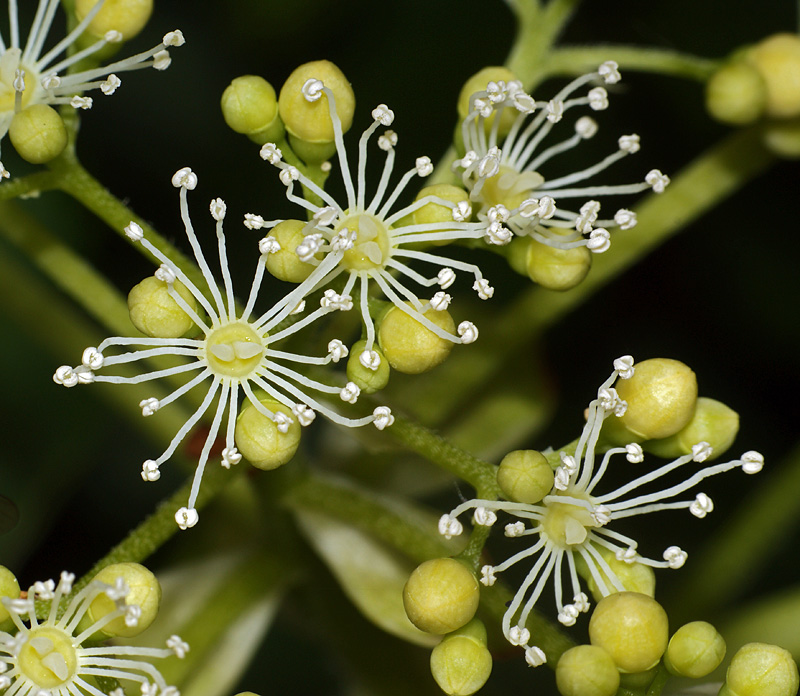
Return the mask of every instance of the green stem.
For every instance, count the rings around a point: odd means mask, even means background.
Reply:
[[[48,171],[43,171],[23,177],[13,179],[7,182],[0,184],[0,201],[5,201],[18,197],[38,194],[39,192],[54,188],[56,185],[56,179],[52,173]]]

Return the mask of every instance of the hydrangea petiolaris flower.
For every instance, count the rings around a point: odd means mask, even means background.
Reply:
[[[640,150],[640,137],[634,134],[622,136],[618,140],[619,150],[599,162],[571,174],[549,179],[540,171],[548,161],[570,150],[596,134],[599,126],[590,116],[582,116],[574,124],[574,134],[559,142],[543,147],[543,143],[553,128],[571,108],[587,106],[596,112],[608,108],[608,93],[603,86],[593,86],[586,95],[574,96],[581,88],[595,83],[616,84],[620,79],[617,63],[609,61],[602,64],[597,71],[580,76],[568,84],[549,101],[537,101],[523,90],[521,83],[516,80],[489,82],[485,89],[472,95],[470,111],[462,123],[462,135],[466,154],[453,165],[470,192],[470,199],[480,205],[479,216],[504,223],[517,235],[528,236],[545,245],[560,249],[569,249],[584,246],[594,253],[606,252],[610,244],[609,227],[632,228],[636,223],[635,212],[620,208],[611,219],[599,219],[600,204],[594,197],[635,193],[650,189],[660,194],[670,180],[658,170],[647,172],[644,182],[625,185],[575,185],[589,180],[619,160]],[[562,207],[562,200],[589,198],[577,211]],[[500,125],[508,122],[503,113],[517,113],[507,130]]]
[[[354,427],[372,423],[380,430],[394,422],[388,407],[377,407],[371,415],[353,420],[341,415],[309,394],[313,390],[354,404],[360,392],[351,382],[342,387],[328,385],[305,376],[284,363],[320,365],[336,362],[347,355],[347,350],[339,340],[330,341],[325,357],[313,357],[273,349],[273,344],[295,333],[336,308],[326,303],[288,326],[281,325],[289,316],[304,311],[303,288],[297,288],[255,319],[252,314],[264,273],[266,252],[260,256],[246,305],[242,310],[237,307],[228,265],[223,223],[227,207],[221,199],[212,200],[210,210],[215,221],[223,289],[219,288],[201,248],[189,215],[187,191],[196,188],[197,176],[186,167],[173,175],[172,184],[180,190],[180,207],[186,233],[212,301],[168,258],[146,239],[140,226],[132,222],[125,230],[128,237],[146,247],[162,264],[155,277],[166,284],[168,295],[191,319],[191,323],[201,335],[197,338],[129,337],[112,337],[84,351],[81,366],[62,366],[55,372],[54,381],[67,387],[94,382],[136,383],[197,372],[195,376],[163,399],[149,398],[140,403],[144,416],[149,416],[207,380],[211,382],[201,404],[182,426],[165,451],[156,460],[146,460],[141,475],[148,482],[160,478],[159,466],[172,456],[178,446],[219,397],[198,463],[188,503],[176,513],[176,520],[183,530],[196,524],[198,517],[195,505],[205,467],[226,411],[228,416],[222,465],[228,468],[243,458],[235,444],[235,435],[240,389],[253,408],[275,426],[279,434],[285,434],[296,421],[305,426],[313,422],[316,410],[338,424]],[[189,359],[175,367],[156,370],[131,377],[95,374],[98,369],[165,355]],[[208,317],[202,317],[175,288],[178,280]],[[142,346],[138,350],[107,357],[103,354],[109,347]],[[273,403],[284,406],[293,416],[278,408],[269,409],[253,388],[262,389]]]
[[[690,453],[642,475],[605,494],[596,490],[615,455],[624,454],[630,464],[640,464],[644,458],[642,447],[635,443],[609,449],[601,456],[595,451],[604,420],[624,414],[627,406],[612,385],[617,378],[628,379],[633,375],[633,360],[629,355],[615,360],[613,373],[599,388],[597,397],[588,406],[586,423],[573,453],[559,452],[561,463],[554,472],[552,487],[539,501],[519,502],[473,499],[463,503],[440,519],[439,530],[446,538],[460,534],[463,529],[458,517],[468,510],[474,510],[473,523],[489,526],[497,522],[497,512],[501,511],[519,519],[506,525],[505,534],[509,537],[534,537],[534,543],[496,566],[487,565],[482,568],[481,582],[487,586],[494,584],[498,575],[518,563],[536,558],[503,617],[502,626],[505,637],[510,643],[524,647],[526,659],[533,667],[544,663],[544,653],[533,644],[526,623],[549,578],[553,577],[559,622],[572,626],[579,614],[589,610],[589,602],[578,581],[579,564],[584,564],[602,596],[627,589],[603,555],[611,553],[620,563],[637,563],[656,568],[681,568],[688,555],[676,545],[666,548],[661,561],[639,555],[636,540],[611,528],[615,520],[666,510],[687,509],[696,517],[703,518],[713,510],[713,501],[705,493],[697,493],[694,499],[664,502],[682,494],[709,477],[740,467],[747,474],[757,473],[763,466],[763,456],[754,450],[744,453],[739,459],[706,467],[694,472],[682,482],[649,493],[638,490],[685,465],[704,462],[712,452],[706,442],[697,443]],[[568,575],[567,590],[562,575]],[[565,591],[572,601],[564,602]]]
[[[14,633],[0,631],[0,689],[10,696],[35,696],[43,694],[57,694],[61,696],[106,696],[97,686],[94,678],[105,678],[139,683],[143,696],[179,696],[178,689],[167,685],[162,675],[150,660],[174,655],[182,659],[190,647],[176,635],[170,636],[164,649],[128,646],[97,646],[95,634],[110,623],[121,618],[132,627],[138,622],[138,607],[125,602],[130,590],[121,579],[112,585],[95,580],[75,594],[69,601],[63,614],[59,615],[59,605],[71,595],[74,575],[63,572],[57,585],[51,580],[36,583],[29,588],[26,597],[1,599],[14,625]],[[103,595],[115,605],[114,609],[95,621],[85,619],[90,606]],[[37,617],[35,606],[36,601],[50,601],[50,609],[43,621]],[[111,693],[120,696],[123,690],[117,689]]]
[[[147,51],[101,66],[67,74],[68,68],[96,53],[110,43],[120,43],[124,34],[112,28],[94,43],[65,57],[61,57],[78,41],[104,6],[105,0],[99,0],[73,30],[46,51],[45,46],[57,10],[60,4],[59,0],[40,0],[24,46],[21,42],[17,0],[9,0],[9,36],[7,41],[0,35],[0,140],[7,134],[16,115],[32,107],[50,112],[55,105],[68,104],[75,108],[87,109],[92,107],[92,98],[82,94],[88,91],[98,89],[105,95],[112,95],[122,83],[117,73],[153,66],[157,71],[166,69],[171,61],[167,48],[184,45],[184,36],[177,30],[165,34],[161,43]],[[9,173],[0,163],[0,179],[9,177]],[[30,161],[38,161],[26,156],[24,146],[21,155]]]

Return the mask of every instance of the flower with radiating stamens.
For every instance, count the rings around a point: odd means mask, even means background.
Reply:
[[[118,73],[149,67],[164,71],[170,64],[168,48],[180,46],[185,42],[182,33],[176,30],[166,34],[160,44],[145,52],[98,67],[67,73],[67,69],[99,51],[110,43],[118,43],[124,39],[120,31],[110,30],[100,39],[83,49],[66,56],[69,50],[79,39],[104,5],[105,0],[100,0],[65,37],[45,51],[45,45],[58,8],[61,4],[59,0],[39,0],[35,16],[24,45],[21,41],[17,4],[17,0],[9,0],[9,40],[0,35],[0,140],[6,135],[14,115],[27,107],[39,104],[52,106],[68,104],[76,108],[87,109],[92,106],[92,98],[83,96],[84,92],[98,89],[105,95],[112,95],[121,84]],[[0,162],[0,179],[8,175]]]
[[[260,256],[246,305],[241,310],[236,304],[228,263],[223,225],[226,209],[221,198],[211,202],[211,213],[215,220],[223,288],[219,288],[201,248],[189,215],[187,191],[196,187],[197,176],[185,167],[174,175],[171,183],[180,190],[180,209],[187,236],[206,284],[205,292],[197,287],[180,268],[146,239],[140,226],[133,222],[124,230],[129,238],[147,248],[162,264],[155,276],[165,282],[169,296],[192,320],[200,336],[196,338],[148,338],[114,337],[84,351],[81,365],[74,368],[62,366],[55,372],[54,381],[68,387],[91,382],[136,383],[197,372],[185,384],[162,399],[148,398],[140,403],[144,416],[151,415],[207,380],[211,382],[201,404],[180,429],[162,455],[143,464],[142,477],[148,482],[160,478],[159,466],[169,459],[181,442],[207,412],[217,396],[218,400],[197,467],[187,507],[179,509],[175,519],[182,528],[194,526],[198,516],[194,507],[205,467],[227,410],[227,418],[222,463],[226,468],[241,460],[234,438],[240,391],[256,410],[276,425],[279,433],[286,433],[293,420],[284,413],[270,411],[254,391],[254,387],[266,393],[269,398],[287,407],[301,425],[306,426],[313,422],[316,410],[337,424],[354,427],[372,423],[380,430],[392,424],[391,412],[385,407],[379,407],[368,417],[353,419],[341,415],[312,396],[310,391],[337,397],[353,404],[358,396],[358,388],[350,382],[343,388],[311,379],[286,364],[321,365],[339,361],[347,352],[339,340],[330,341],[327,357],[313,357],[274,349],[273,344],[297,332],[338,307],[323,301],[320,307],[287,326],[285,320],[291,315],[297,315],[302,302],[303,288],[296,288],[263,314],[253,317],[253,311],[264,274],[266,253]],[[98,369],[157,357],[164,355],[186,358],[180,365],[129,377],[95,374]],[[193,309],[175,288],[176,281],[180,281],[204,311],[205,317]],[[106,356],[107,348],[138,346],[136,351]]]
[[[11,632],[0,631],[0,689],[10,696],[38,696],[42,694],[57,696],[106,696],[96,685],[96,678],[128,681],[140,684],[142,693],[166,696],[179,696],[178,689],[167,685],[160,671],[150,661],[175,655],[182,659],[190,647],[177,636],[170,636],[164,649],[129,646],[103,646],[96,643],[96,632],[119,617],[130,623],[136,623],[135,605],[126,605],[125,598],[130,590],[122,583],[111,585],[98,581],[91,582],[71,598],[62,614],[58,606],[71,595],[74,575],[63,572],[57,585],[52,580],[34,583],[23,598],[2,598],[3,607],[7,610],[14,626]],[[115,604],[116,608],[95,621],[84,620],[94,600],[104,594]],[[44,620],[36,616],[36,602],[49,601],[50,605]],[[87,647],[82,644],[92,640]]]
[[[702,492],[687,500],[665,502],[683,494],[707,478],[740,467],[747,474],[757,473],[763,467],[763,457],[757,452],[746,452],[739,459],[696,470],[683,481],[658,490],[649,485],[679,468],[707,460],[712,450],[706,442],[697,443],[691,453],[645,473],[607,493],[596,491],[614,455],[624,454],[629,463],[641,468],[644,455],[638,443],[609,449],[603,455],[595,450],[605,418],[623,416],[626,406],[611,385],[617,378],[628,379],[633,375],[633,359],[628,355],[615,361],[613,374],[600,387],[597,398],[588,405],[586,423],[574,451],[559,453],[561,465],[556,468],[553,489],[536,503],[473,499],[463,503],[440,519],[439,532],[448,538],[463,531],[457,518],[469,509],[474,511],[473,524],[491,525],[496,517],[488,513],[504,512],[519,519],[506,525],[506,536],[514,538],[533,537],[534,543],[496,566],[483,567],[481,583],[492,586],[499,574],[528,559],[535,559],[501,621],[504,635],[513,644],[530,649],[527,640],[520,642],[519,635],[527,636],[526,621],[551,576],[555,587],[555,600],[559,621],[571,626],[579,614],[589,610],[589,602],[578,581],[579,568],[584,565],[602,596],[627,589],[603,556],[611,552],[619,562],[637,563],[656,568],[681,568],[688,555],[676,545],[666,548],[660,561],[639,555],[637,541],[611,528],[616,520],[666,510],[687,509],[700,519],[713,510],[711,498]],[[568,577],[566,593],[573,600],[565,602],[564,574]],[[640,492],[648,486],[653,492]]]
[[[617,151],[599,162],[571,174],[551,179],[546,178],[539,170],[549,161],[597,134],[598,124],[588,116],[582,116],[574,124],[574,134],[562,141],[542,147],[553,126],[564,118],[566,112],[572,108],[586,106],[595,112],[608,107],[608,96],[604,87],[594,86],[585,94],[574,96],[583,87],[600,82],[613,85],[621,79],[615,62],[609,61],[601,65],[597,71],[578,77],[567,85],[550,102],[538,102],[524,91],[519,81],[490,82],[485,91],[475,93],[471,99],[472,109],[462,123],[462,132],[466,155],[454,163],[454,170],[459,171],[472,201],[480,205],[478,216],[489,220],[501,209],[507,219],[506,225],[515,235],[529,236],[546,245],[562,249],[584,246],[598,254],[609,248],[608,228],[629,229],[636,224],[636,214],[626,209],[619,209],[611,219],[599,219],[600,204],[595,198],[619,194],[633,194],[651,188],[660,194],[670,180],[658,170],[649,171],[644,182],[626,185],[576,185],[592,178],[617,161],[640,150],[639,135],[620,136]],[[510,110],[518,114],[504,138],[499,130],[502,114]],[[561,207],[562,201],[577,198],[587,200],[578,210]]]
[[[334,130],[336,150],[347,197],[343,206],[293,166],[284,162],[280,150],[270,142],[261,149],[261,157],[280,169],[280,178],[287,188],[287,197],[307,211],[311,218],[302,228],[303,242],[294,249],[301,260],[315,267],[301,286],[305,294],[325,287],[341,273],[348,276],[340,296],[348,298],[359,282],[359,304],[365,331],[366,351],[371,351],[375,340],[375,329],[368,302],[371,282],[397,307],[441,338],[454,343],[470,343],[478,336],[472,322],[465,321],[458,325],[455,333],[448,332],[424,316],[438,299],[420,299],[403,281],[407,279],[425,288],[447,289],[455,279],[454,269],[474,274],[476,291],[483,300],[491,297],[493,290],[476,265],[420,249],[418,244],[445,243],[460,240],[485,238],[492,243],[505,244],[512,236],[500,225],[470,222],[471,207],[467,201],[452,201],[435,195],[425,196],[404,207],[394,209],[396,201],[414,177],[427,177],[434,168],[428,157],[418,157],[415,166],[404,174],[392,190],[389,185],[394,163],[397,134],[387,129],[378,139],[378,147],[387,153],[378,188],[371,200],[367,199],[366,182],[367,146],[379,126],[391,126],[395,114],[383,104],[372,111],[374,122],[363,133],[359,142],[357,172],[355,176],[351,173],[333,93],[318,80],[308,80],[302,88],[306,99],[312,101],[326,94]],[[409,216],[432,202],[451,211],[450,220],[442,222],[408,223]],[[409,267],[411,262],[421,262],[439,267],[434,277],[427,277]],[[299,183],[322,200],[321,205],[300,197],[293,191]],[[270,227],[259,216],[249,215],[247,226]]]

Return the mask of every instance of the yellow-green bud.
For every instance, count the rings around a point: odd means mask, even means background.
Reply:
[[[301,434],[301,425],[288,407],[266,398],[259,401],[265,408],[275,414],[282,413],[292,422],[287,426],[287,422],[277,423],[260,412],[249,401],[240,412],[236,422],[234,437],[236,446],[241,454],[255,467],[264,470],[271,470],[283,465],[292,459],[299,445]],[[280,430],[286,428],[286,433]]]
[[[602,648],[591,645],[578,645],[563,653],[556,667],[556,682],[559,693],[563,696],[614,696],[617,692],[620,682],[620,676],[616,666],[610,655]]]
[[[235,132],[244,134],[259,144],[277,141],[282,137],[284,131],[283,124],[278,115],[278,104],[276,92],[270,83],[260,76],[246,75],[235,78],[224,91],[221,100],[221,109],[226,124]]]
[[[640,593],[654,598],[655,590],[655,574],[653,569],[649,566],[636,562],[630,564],[617,559],[611,550],[601,547],[597,550],[622,584],[626,591]],[[594,575],[581,557],[576,557],[576,564],[579,574],[584,578],[591,593],[595,600],[599,602],[603,598],[604,594],[598,585]],[[609,594],[617,592],[613,584],[602,568],[597,568],[596,571],[604,582]]]
[[[646,442],[644,448],[649,452],[665,458],[675,458],[692,453],[692,446],[700,442],[708,442],[713,449],[710,459],[720,456],[731,446],[739,429],[739,417],[737,413],[721,402],[705,397],[698,397],[693,417],[685,427],[670,437]]]
[[[740,59],[731,62],[723,66],[712,75],[706,86],[706,106],[711,116],[720,121],[735,125],[745,125],[753,122],[761,116],[766,106],[767,92],[766,83],[757,69],[750,63]]]
[[[800,116],[800,37],[794,34],[782,33],[763,40],[749,52],[748,58],[761,75],[766,83],[766,114],[773,117],[786,118]]]
[[[626,672],[643,672],[653,667],[661,658],[667,648],[668,640],[668,621],[666,613],[659,603],[647,595],[633,592],[622,592],[609,595],[600,601],[595,608],[589,623],[589,634],[591,643],[606,650],[620,670]]]
[[[474,619],[463,627],[447,635],[432,651],[430,660],[431,672],[439,687],[450,696],[468,696],[478,691],[488,681],[492,668],[492,659],[487,647],[486,630],[481,621]]]
[[[363,340],[354,344],[350,350],[346,371],[348,380],[354,382],[365,394],[372,394],[384,388],[389,381],[391,370],[386,358],[377,346],[373,345],[372,350],[365,355],[367,342]],[[374,366],[377,361],[377,369],[372,369],[370,365]]]
[[[34,164],[40,164],[49,162],[62,153],[67,143],[67,132],[63,120],[56,110],[45,104],[39,103],[26,107],[13,116],[8,132],[11,143],[22,158],[27,161]]]
[[[120,563],[107,566],[92,579],[114,586],[120,578],[130,590],[125,599],[126,606],[137,605],[141,611],[137,623],[132,626],[126,624],[124,616],[117,617],[97,631],[105,637],[131,637],[139,634],[151,625],[157,615],[161,599],[161,588],[159,582],[151,571],[138,563]],[[91,603],[83,620],[88,627],[110,613],[117,610],[117,604],[104,593],[100,593]]]
[[[378,332],[378,342],[391,367],[400,372],[408,374],[421,374],[441,364],[448,356],[453,346],[453,342],[439,336],[398,307],[394,306],[382,317]],[[422,315],[435,325],[451,335],[455,333],[455,323],[447,310],[438,311],[431,309]]]
[[[425,561],[412,572],[403,590],[403,600],[406,613],[410,621],[420,629],[428,633],[441,634],[449,633],[463,626],[473,618],[478,606],[479,598],[479,586],[477,580],[464,564],[452,558],[441,558]]]
[[[457,105],[458,115],[462,122],[470,112],[470,99],[473,94],[486,91],[487,86],[490,81],[497,82],[502,81],[507,82],[518,79],[512,71],[502,66],[491,66],[482,69],[470,77],[464,84],[459,94]],[[515,109],[504,109],[501,118],[498,134],[502,137],[508,133],[518,114]],[[494,121],[495,113],[485,120],[485,127],[489,131]]]
[[[430,202],[415,211],[412,215],[414,224],[453,223],[452,209],[434,202]],[[463,188],[449,184],[436,184],[422,188],[416,197],[417,201],[429,196],[434,196],[453,203],[458,203],[462,201],[468,201],[469,196]],[[433,243],[439,245],[447,244],[446,240]]]
[[[655,439],[668,437],[678,432],[688,424],[694,415],[697,398],[697,383],[695,373],[684,363],[673,359],[656,358],[634,364],[634,374],[630,379],[616,381],[616,389],[620,398],[628,402],[627,410],[620,420],[629,431],[646,439]]]
[[[718,696],[796,696],[800,683],[797,665],[789,652],[777,646],[763,643],[750,643],[745,645],[735,654],[727,671],[726,680]]]
[[[550,290],[563,291],[568,290],[580,284],[589,272],[592,261],[592,255],[586,246],[580,246],[569,249],[560,249],[543,244],[535,240],[531,239],[528,249],[526,261],[526,271],[531,280]]]
[[[153,0],[105,0],[104,5],[91,21],[87,28],[87,32],[96,37],[101,38],[109,31],[114,30],[120,32],[126,41],[137,35],[144,27],[152,14],[153,6]],[[79,21],[83,19],[97,3],[99,0],[75,0],[75,12]]]
[[[533,504],[540,502],[552,489],[554,481],[554,472],[545,456],[540,451],[530,450],[517,450],[509,453],[501,460],[497,472],[497,482],[504,494],[509,500],[520,503]]]
[[[769,121],[763,124],[762,141],[768,149],[778,156],[789,159],[800,159],[800,118]]]
[[[720,665],[725,655],[726,649],[725,641],[713,625],[703,621],[696,621],[684,625],[677,630],[670,640],[664,660],[665,665],[670,672],[677,675],[693,678],[701,678],[707,676]]]
[[[288,282],[299,283],[306,279],[316,267],[312,264],[301,261],[296,252],[296,248],[304,241],[303,229],[307,223],[299,220],[289,219],[279,223],[270,231],[270,236],[274,237],[280,246],[280,250],[269,254],[266,261],[267,270],[275,277]]]
[[[177,338],[182,336],[195,325],[192,319],[169,294],[166,282],[150,276],[132,288],[128,296],[128,307],[131,320],[137,329],[148,336],[162,338]],[[197,302],[191,293],[181,282],[176,280],[173,285],[175,290],[191,309],[197,312]]]
[[[14,575],[9,569],[4,566],[0,566],[0,598],[5,597],[16,599],[20,597],[20,587],[18,582]],[[0,601],[0,628],[9,618],[9,614],[4,605]]]

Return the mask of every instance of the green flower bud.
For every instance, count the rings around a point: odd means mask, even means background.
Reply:
[[[101,38],[109,31],[117,31],[121,33],[124,41],[131,39],[143,29],[152,14],[153,6],[153,0],[105,0],[103,6],[89,24],[86,31],[94,37]],[[93,7],[97,4],[98,0],[75,0],[75,12],[79,21],[83,20]]]
[[[195,325],[193,320],[177,303],[169,294],[166,282],[150,276],[132,288],[128,296],[128,305],[131,321],[137,329],[148,336],[162,338],[177,338],[182,336]],[[176,280],[173,286],[175,290],[191,309],[197,312],[197,303],[193,295],[181,282]]]
[[[125,604],[138,606],[141,612],[135,625],[127,625],[125,616],[116,617],[97,632],[105,637],[130,637],[138,635],[151,625],[157,615],[161,599],[161,588],[159,582],[151,571],[138,563],[120,563],[107,566],[92,579],[114,586],[120,578],[130,590],[125,599]],[[82,621],[87,627],[97,622],[105,616],[117,610],[117,603],[102,592],[91,603]]]
[[[698,397],[693,417],[685,427],[670,437],[646,442],[644,447],[647,451],[664,458],[672,459],[691,453],[693,445],[699,442],[708,442],[714,450],[709,460],[720,456],[731,446],[739,429],[739,417],[737,413],[721,402],[705,397]]]
[[[284,130],[283,124],[278,115],[278,103],[276,93],[272,85],[260,76],[246,75],[235,78],[224,91],[221,100],[221,109],[226,124],[235,132],[244,134],[258,144],[277,141],[283,136]]]
[[[697,383],[695,373],[683,363],[676,360],[659,358],[642,361],[634,365],[635,372],[630,379],[617,381],[616,388],[620,398],[628,403],[627,411],[619,419],[631,432],[646,439],[656,439],[668,437],[676,433],[687,425],[693,417],[697,399]]]
[[[477,609],[479,600],[479,586],[477,580],[464,564],[452,558],[440,558],[425,561],[412,572],[403,590],[403,600],[406,613],[410,621],[421,630],[435,634],[443,634],[452,632],[468,623],[473,617]]]
[[[556,682],[559,693],[563,696],[614,696],[619,688],[620,676],[616,666],[610,655],[604,649],[591,645],[578,645],[563,653],[556,667]]]
[[[591,643],[606,650],[620,670],[624,672],[644,672],[657,664],[666,650],[668,642],[668,621],[666,613],[659,603],[649,596],[634,592],[622,592],[609,595],[601,600],[596,606],[589,623],[589,634]]]
[[[486,646],[486,630],[481,621],[474,619],[463,627],[447,635],[432,651],[430,661],[432,675],[441,689],[450,696],[468,696],[478,691],[488,681],[492,668],[492,657]]]
[[[664,660],[667,669],[673,674],[697,679],[707,676],[720,665],[725,655],[726,649],[725,641],[713,625],[703,621],[697,621],[686,624],[678,629],[670,640]]]
[[[237,417],[234,435],[235,444],[241,454],[255,467],[262,470],[272,470],[290,461],[298,448],[301,435],[301,426],[297,419],[287,407],[272,400],[265,398],[260,400],[261,405],[274,414],[282,414],[288,418],[279,424],[259,411],[248,401]]]
[[[531,280],[550,290],[563,291],[571,289],[581,283],[588,273],[592,262],[592,254],[586,246],[580,246],[569,249],[558,249],[531,239],[528,248],[526,263],[526,271]]]
[[[60,155],[67,143],[67,132],[63,121],[57,111],[48,105],[39,103],[26,107],[13,116],[8,132],[11,143],[22,158],[27,161],[34,164],[40,164],[48,162]]]
[[[527,266],[529,249],[534,240],[529,237],[522,237],[515,235],[509,244],[505,245],[502,249],[511,268],[517,273],[521,275],[528,276]]]
[[[389,362],[377,346],[373,346],[370,353],[366,351],[367,342],[363,340],[354,344],[350,350],[347,366],[347,378],[358,386],[364,394],[372,394],[384,388],[388,383],[391,373]],[[370,365],[375,366],[377,362],[377,368],[373,370]]]
[[[753,48],[748,55],[749,60],[762,76],[766,85],[766,114],[773,117],[786,118],[800,116],[800,37],[794,34],[782,33],[765,39]]]
[[[620,673],[620,688],[635,692],[646,692],[648,688],[652,683],[658,671],[658,664],[656,666],[647,671],[632,673]]]
[[[763,144],[777,156],[789,159],[800,159],[800,118],[794,119],[770,121],[763,124],[762,137]]]
[[[626,591],[640,593],[653,598],[655,593],[655,574],[652,567],[636,562],[630,564],[617,559],[612,551],[600,546],[597,550],[622,584]],[[576,559],[576,566],[580,575],[584,578],[591,593],[596,601],[601,601],[605,594],[598,585],[594,575],[590,572],[583,558],[579,556]],[[617,592],[613,584],[603,569],[598,567],[596,571],[601,577],[607,589],[607,593],[613,593]]]
[[[767,94],[766,83],[757,69],[747,61],[736,60],[723,66],[712,75],[706,86],[706,107],[713,118],[723,122],[735,125],[745,125],[753,122],[761,116],[766,106]]]
[[[554,472],[545,456],[540,452],[533,450],[516,450],[506,455],[501,461],[497,471],[497,482],[504,494],[509,500],[520,503],[533,504],[540,502],[552,489],[554,481]]]
[[[454,344],[449,340],[441,337],[420,323],[397,306],[393,306],[382,318],[378,332],[378,342],[391,367],[400,372],[408,374],[421,374],[441,364],[448,356]],[[455,334],[455,325],[451,316],[446,310],[438,311],[430,309],[422,315],[434,324],[450,334]]]
[[[470,112],[470,97],[477,92],[485,92],[489,82],[510,81],[518,79],[512,71],[502,66],[491,66],[482,69],[470,77],[464,84],[459,94],[457,105],[459,119],[463,121]],[[515,109],[504,109],[501,118],[498,135],[503,136],[508,133],[518,114]],[[490,130],[495,118],[495,113],[485,120],[486,131]]]
[[[9,569],[4,566],[0,566],[0,598],[5,597],[16,599],[20,597],[20,587],[18,582],[14,575]],[[3,625],[9,618],[9,614],[4,605],[0,601],[0,629]]]
[[[275,277],[288,282],[299,283],[306,279],[316,267],[312,264],[301,261],[295,250],[304,240],[303,230],[307,223],[299,220],[288,219],[278,223],[271,231],[269,235],[275,238],[280,246],[280,250],[269,254],[266,261],[267,270]]]
[[[424,224],[453,223],[452,209],[434,202],[430,202],[413,212],[413,224]],[[463,201],[468,201],[469,197],[467,192],[462,188],[449,184],[436,184],[422,188],[414,200],[420,200],[429,196],[434,196],[455,203]],[[448,243],[445,241],[435,241],[434,245],[442,245]]]
[[[763,643],[750,643],[745,645],[735,654],[727,671],[726,681],[718,696],[796,696],[800,683],[797,665],[789,652],[777,646]]]

